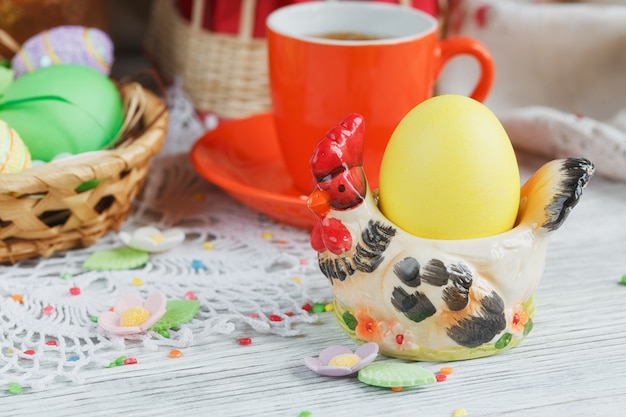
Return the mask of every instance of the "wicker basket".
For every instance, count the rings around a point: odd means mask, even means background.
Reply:
[[[170,82],[177,77],[182,78],[182,85],[197,110],[216,114],[225,118],[236,118],[271,109],[267,71],[267,50],[265,38],[253,38],[255,0],[243,0],[240,18],[239,33],[235,35],[215,33],[202,29],[201,23],[204,12],[204,0],[194,0],[191,15],[191,22],[187,22],[177,11],[173,0],[161,0],[153,2],[146,41],[146,49],[158,68],[165,81]]]
[[[131,210],[131,203],[143,184],[151,160],[160,150],[166,135],[168,123],[168,114],[164,103],[158,96],[144,89],[136,81],[123,85],[120,89],[125,105],[127,132],[115,149],[87,153],[67,159],[34,167],[16,174],[0,174],[0,262],[6,263],[39,256],[48,257],[56,252],[82,245],[88,247],[110,230],[119,228]],[[80,186],[90,182],[96,185],[92,188]]]

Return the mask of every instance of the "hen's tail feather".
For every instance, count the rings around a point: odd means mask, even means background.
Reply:
[[[517,224],[534,223],[548,231],[553,231],[559,228],[563,223],[572,209],[578,202],[583,190],[593,174],[595,168],[592,162],[584,158],[570,158],[555,160],[545,164],[525,183],[521,190],[521,201]]]

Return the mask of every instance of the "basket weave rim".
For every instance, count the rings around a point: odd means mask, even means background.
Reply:
[[[18,173],[0,173],[0,193],[9,193],[32,194],[46,192],[50,183],[58,182],[58,178],[71,178],[73,183],[79,184],[86,181],[104,179],[111,173],[121,171],[157,154],[160,150],[162,143],[159,137],[167,132],[168,116],[164,104],[160,98],[150,91],[143,89],[146,100],[146,106],[143,119],[146,125],[144,131],[134,139],[125,142],[119,147],[109,150],[101,150],[82,154],[63,160],[48,163],[28,169]]]

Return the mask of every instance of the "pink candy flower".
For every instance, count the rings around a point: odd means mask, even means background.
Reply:
[[[117,302],[112,311],[105,311],[98,316],[98,323],[101,328],[110,333],[121,336],[141,333],[146,331],[152,326],[165,314],[167,302],[165,295],[160,292],[156,292],[145,300],[136,295],[128,295],[123,297]]]
[[[306,366],[310,369],[319,374],[327,376],[344,376],[352,374],[374,361],[378,353],[379,348],[376,343],[370,342],[360,346],[354,353],[350,348],[343,346],[330,346],[322,351],[317,358],[313,357],[307,357],[304,361]]]

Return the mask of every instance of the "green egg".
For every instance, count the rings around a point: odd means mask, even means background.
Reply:
[[[118,90],[112,80],[95,70],[85,66],[68,64],[52,66],[28,73],[14,81],[0,98],[0,117],[16,130],[30,150],[33,159],[49,161],[61,153],[76,154],[105,148],[114,141],[123,123],[124,114],[122,100]]]

